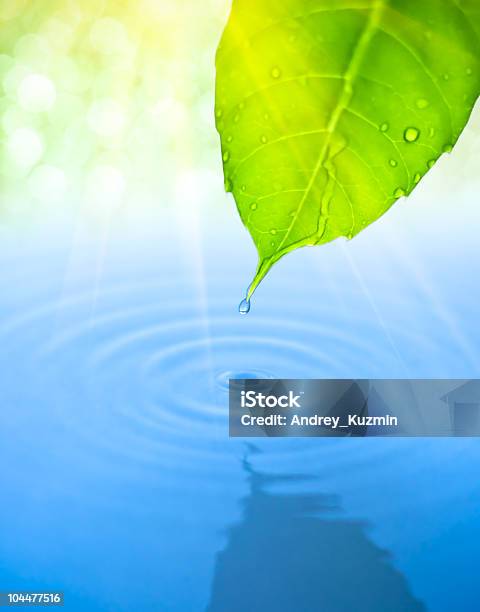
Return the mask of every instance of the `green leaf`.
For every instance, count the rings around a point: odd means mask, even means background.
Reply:
[[[217,53],[216,121],[221,138],[226,190],[233,192],[241,218],[253,237],[259,254],[259,266],[247,296],[247,300],[273,264],[287,253],[299,247],[326,243],[341,236],[352,238],[386,212],[398,198],[409,194],[442,154],[451,151],[466,124],[480,91],[480,0],[233,0],[232,11]]]

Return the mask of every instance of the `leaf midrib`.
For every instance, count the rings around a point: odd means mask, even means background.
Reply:
[[[285,235],[279,245],[274,256],[276,259],[281,251],[293,229],[297,220],[314,185],[320,171],[324,165],[327,153],[330,146],[332,137],[343,113],[348,106],[353,94],[353,89],[352,84],[358,75],[359,69],[367,48],[376,30],[380,17],[382,11],[385,5],[385,0],[377,0],[373,6],[369,16],[368,20],[355,48],[350,61],[343,76],[344,81],[344,85],[337,104],[333,110],[326,130],[328,135],[320,152],[316,165],[295,213]]]

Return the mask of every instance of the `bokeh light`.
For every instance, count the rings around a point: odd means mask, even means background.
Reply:
[[[217,136],[213,125],[214,57],[217,44],[229,7],[228,0],[208,0],[204,2],[165,0],[145,0],[134,2],[111,0],[87,0],[77,3],[61,0],[42,0],[34,3],[23,0],[11,0],[0,16],[0,142],[2,161],[0,172],[0,225],[21,208],[22,215],[34,210],[36,219],[43,206],[49,213],[64,209],[111,211],[121,206],[161,208],[174,205],[179,194],[193,205],[198,202],[194,187],[178,191],[186,176],[197,176],[195,184],[203,185],[215,167],[220,170]]]
[[[7,150],[13,162],[19,167],[29,169],[39,162],[43,155],[44,151],[44,145],[40,136],[35,130],[28,128],[19,128],[14,130],[8,139]]]
[[[49,78],[41,74],[29,74],[21,81],[18,92],[18,97],[20,105],[24,110],[34,112],[44,112],[50,110],[54,105],[56,98],[56,90],[54,85]]]

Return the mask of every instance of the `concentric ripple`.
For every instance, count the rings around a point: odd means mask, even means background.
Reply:
[[[248,379],[266,380],[276,378],[269,372],[256,370],[234,371],[227,370],[219,372],[216,377],[216,382],[219,388],[228,392],[230,385],[237,388],[241,388],[240,382],[236,385],[237,381]]]
[[[76,469],[87,465],[117,475],[122,464],[122,478],[147,479],[152,472],[182,474],[182,483],[205,477],[206,486],[222,486],[238,468],[238,461],[246,450],[243,441],[228,439],[228,384],[230,379],[251,378],[381,377],[387,371],[392,376],[408,375],[404,364],[410,360],[409,351],[443,360],[441,346],[431,334],[420,334],[412,327],[385,325],[358,308],[350,311],[350,318],[321,300],[265,314],[258,311],[241,318],[228,300],[212,296],[206,305],[192,299],[188,279],[176,279],[175,283],[139,282],[38,302],[38,306],[4,319],[0,329],[4,376],[20,377],[28,384],[8,390],[17,413],[6,422],[13,435],[20,435],[26,444],[43,446],[46,453],[57,452]],[[256,440],[267,449],[271,469],[294,468],[296,464],[325,465],[334,461],[337,470],[350,463],[359,442],[351,441],[346,454],[340,441],[290,440]],[[372,461],[390,451],[387,445],[371,444],[361,461]],[[61,430],[64,442],[59,449],[54,441]],[[23,421],[36,424],[17,433]],[[401,309],[415,309],[415,304],[401,304]],[[345,291],[344,301],[353,298]]]

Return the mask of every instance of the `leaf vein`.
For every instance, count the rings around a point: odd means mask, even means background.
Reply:
[[[238,108],[240,104],[244,103],[244,104],[252,98],[258,95],[285,84],[288,84],[294,82],[298,82],[302,79],[336,80],[343,80],[343,75],[334,75],[326,74],[312,73],[310,74],[300,74],[293,77],[282,79],[263,87],[257,89],[251,92],[239,100],[230,110],[225,113],[225,119],[229,118],[232,114],[237,113],[240,109]]]
[[[287,233],[277,248],[277,254],[285,244],[295,224],[322,167],[323,167],[330,143],[331,137],[343,112],[350,101],[353,92],[351,84],[354,80],[358,73],[358,68],[363,58],[365,51],[373,35],[374,31],[378,26],[379,17],[384,5],[382,0],[377,0],[374,4],[362,34],[359,38],[351,59],[347,68],[344,74],[344,88],[336,107],[333,112],[328,127],[329,137],[320,152],[317,164],[302,198],[299,203],[297,210],[291,222]],[[321,208],[318,215],[321,216]]]
[[[239,161],[237,165],[233,171],[231,176],[232,180],[235,178],[241,166],[245,163],[255,155],[264,149],[281,142],[284,142],[298,137],[314,135],[324,133],[328,130],[324,129],[315,130],[296,133],[281,137],[263,144],[256,148],[252,151],[245,157]]]
[[[439,95],[447,110],[448,120],[449,118],[451,136],[452,138],[454,132],[452,118],[451,107],[444,93],[438,84],[436,79],[425,63],[412,47],[403,41],[395,34],[381,27],[378,29],[395,41],[401,46],[415,59],[419,66],[421,66],[424,72],[428,77]]]

